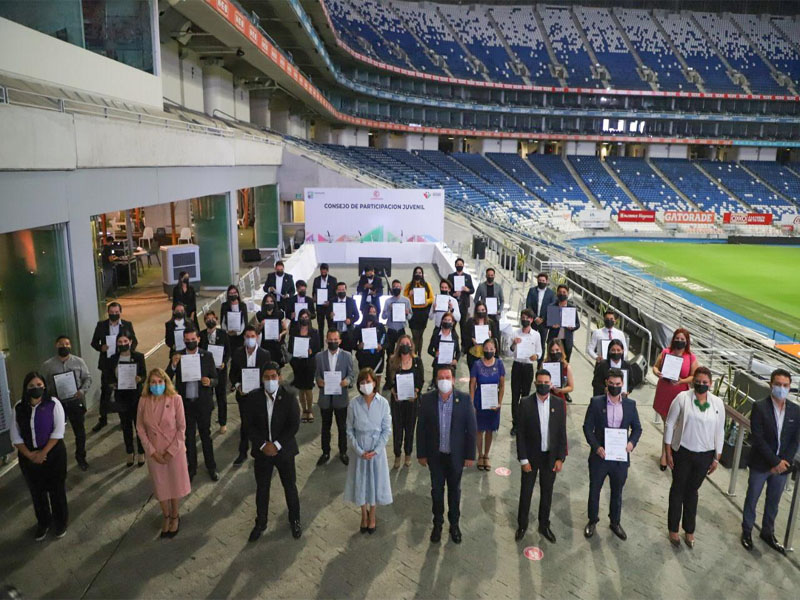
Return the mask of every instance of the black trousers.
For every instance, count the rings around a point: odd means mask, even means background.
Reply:
[[[191,400],[187,398],[184,402],[184,408],[186,424],[185,440],[189,475],[194,475],[197,470],[197,456],[196,437],[199,430],[205,466],[209,471],[216,470],[216,466],[210,430],[211,415],[213,408],[213,401],[209,398],[200,398]]]
[[[338,448],[340,454],[347,454],[347,448],[346,424],[347,414],[347,408],[331,408],[325,409],[321,409],[322,422],[321,437],[321,443],[323,454],[330,454],[331,448],[331,433],[334,416],[335,417],[338,433]]]
[[[136,437],[137,450],[139,454],[145,454],[140,440],[138,436],[135,432],[136,425],[137,407],[138,403],[131,406],[128,410],[124,410],[119,412],[120,421],[126,453],[129,454],[134,454],[134,447],[133,438]]]
[[[75,439],[75,457],[78,463],[84,462],[86,458],[86,441],[85,420],[86,408],[83,400],[67,400],[62,403],[65,413],[66,418],[69,422],[72,428]]]
[[[403,328],[396,330],[386,328],[386,339],[385,344],[386,354],[387,360],[394,352],[397,341],[400,336],[405,335],[405,329]]]
[[[99,408],[99,420],[105,422],[110,411],[111,399],[114,391],[110,386],[111,382],[107,381],[105,375],[101,375],[100,395]]]
[[[611,492],[609,516],[611,523],[616,525],[620,524],[622,505],[622,492],[627,478],[629,466],[627,462],[605,460],[594,454],[589,459],[590,488],[588,506],[589,521],[596,524],[599,520],[599,506],[601,491],[606,477],[610,478]]]
[[[61,439],[49,452],[44,463],[40,465],[33,463],[21,455],[19,457],[19,464],[25,480],[30,491],[37,522],[40,527],[48,527],[52,525],[58,528],[66,527],[68,520],[68,509],[65,485],[67,466],[67,455],[65,443]]]
[[[222,369],[218,369],[218,384],[214,389],[214,393],[216,398],[217,410],[217,420],[219,425],[223,426],[227,424],[227,392],[226,388],[228,384],[227,367]]]
[[[516,427],[516,420],[521,398],[530,395],[534,374],[534,365],[515,361],[512,363],[511,376],[511,396],[512,418],[512,427]]]
[[[238,451],[240,455],[246,455],[249,447],[249,441],[247,432],[248,430],[246,420],[246,412],[244,407],[244,403],[246,399],[244,396],[240,397],[237,392],[236,398],[240,420],[240,431]]]
[[[328,309],[321,306],[317,306],[317,322],[320,339],[324,342],[326,338],[324,332],[325,326],[327,323]]]
[[[714,458],[714,451],[700,452],[692,452],[682,446],[677,452],[673,452],[674,467],[672,474],[672,483],[669,494],[668,523],[669,532],[678,532],[682,521],[684,531],[689,534],[693,534],[695,530],[699,488],[702,484]]]
[[[392,426],[394,455],[399,458],[402,449],[407,456],[412,455],[413,447],[414,435],[417,419],[417,401],[406,400],[398,401],[393,400],[391,404]]]
[[[259,451],[254,464],[254,470],[256,482],[256,526],[266,527],[268,516],[271,482],[273,469],[277,469],[283,487],[287,507],[289,523],[300,520],[300,510],[299,497],[296,484],[295,456],[283,456],[268,457]]]
[[[463,465],[453,466],[450,454],[438,453],[438,456],[428,459],[428,466],[430,473],[432,487],[431,491],[433,518],[433,524],[441,526],[444,521],[444,499],[445,485],[447,488],[448,520],[450,527],[458,526],[460,518],[460,501],[461,491],[460,486],[463,470]]]
[[[541,453],[539,457],[530,460],[531,472],[522,471],[521,485],[518,514],[518,527],[523,528],[528,528],[531,500],[537,476],[539,476],[540,500],[538,514],[539,527],[549,527],[553,490],[556,474],[549,465],[549,452]]]

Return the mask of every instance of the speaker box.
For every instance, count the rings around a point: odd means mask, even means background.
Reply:
[[[261,254],[259,249],[242,249],[241,253],[243,262],[261,262]]]

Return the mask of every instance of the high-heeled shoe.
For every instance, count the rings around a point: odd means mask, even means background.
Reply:
[[[132,467],[134,465],[134,461],[135,457],[133,454],[130,454],[126,463],[127,468],[128,467]]]
[[[175,537],[178,533],[180,529],[180,523],[181,519],[179,515],[177,518],[177,525],[175,531],[170,531],[168,532],[168,536],[170,539]],[[172,517],[172,520],[175,520],[176,518]]]
[[[169,537],[169,525],[170,517],[165,515],[164,520],[164,524],[162,524],[162,529],[160,533],[160,539],[164,539]],[[166,525],[166,531],[164,528]]]
[[[374,533],[375,533],[377,526],[371,528],[367,528],[367,532],[370,536],[371,535]]]
[[[669,539],[670,543],[675,547],[680,547],[680,537],[676,538],[674,538],[670,536]]]
[[[688,536],[685,536],[684,539],[686,545],[691,549],[693,549],[695,544],[695,540],[693,539],[689,539]]]
[[[663,464],[659,463],[659,468],[662,472],[666,471],[668,465],[667,464]]]

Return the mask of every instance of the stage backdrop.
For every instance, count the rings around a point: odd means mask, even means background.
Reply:
[[[440,189],[386,189],[364,188],[305,188],[306,241],[316,243],[339,242],[441,242],[444,236],[444,191]]]

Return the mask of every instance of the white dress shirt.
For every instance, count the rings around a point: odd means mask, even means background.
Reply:
[[[282,294],[282,288],[283,280],[285,275],[282,275],[278,276],[276,272],[275,285],[275,289],[277,294],[280,295]]]
[[[246,368],[255,368],[256,366],[257,348],[254,348],[251,353],[248,349],[245,349],[246,359]]]
[[[534,343],[534,352],[531,354],[536,354],[538,358],[542,356],[542,352],[541,337],[538,331],[532,327],[528,333],[523,332],[522,328],[514,329],[513,338],[519,338],[523,340],[528,339],[532,339]],[[514,361],[523,364],[536,364],[530,360],[529,356],[522,358],[518,358],[515,351]],[[516,344],[512,344],[514,351],[516,348]]]
[[[461,314],[457,299],[451,296],[450,296],[448,301],[449,309],[456,322],[460,322]],[[436,327],[440,326],[442,317],[448,312],[442,311],[435,311],[435,300],[431,306],[429,314],[429,319],[433,320]]]
[[[116,336],[118,336],[120,327],[120,319],[115,323],[109,321],[109,335]]]
[[[545,296],[546,289],[542,290],[543,289],[538,289],[538,285],[537,288],[538,292],[537,307],[537,311],[536,316],[538,317],[541,313],[541,311],[543,300]]]
[[[781,435],[784,422],[785,412],[785,400],[781,406],[773,399],[772,401],[773,409],[776,421],[777,433],[777,453],[780,453],[781,439]]]
[[[65,432],[65,413],[62,405],[56,398],[52,398],[55,403],[53,411],[53,430],[49,439],[63,439]],[[16,418],[15,409],[13,409],[12,414],[10,436],[12,445],[24,444],[24,440],[19,430]],[[41,406],[41,402],[32,408],[30,420],[30,425],[32,437],[32,444],[35,449],[41,447],[36,438],[35,421],[36,410]],[[40,445],[43,448],[46,442]]]
[[[597,357],[601,349],[601,340],[611,340],[616,339],[622,341],[623,345],[623,357],[627,355],[628,348],[624,333],[620,330],[616,328],[609,329],[604,327],[593,331],[586,349],[587,355],[594,361]],[[601,357],[604,359],[607,357]]]
[[[549,425],[550,403],[550,394],[543,402],[539,397],[537,393],[535,396],[540,425],[541,449],[542,452],[547,452],[549,449]],[[524,465],[530,464],[528,459],[521,459],[519,464]]]
[[[275,398],[267,392],[265,392],[266,400],[266,405],[268,421],[268,440],[272,441],[271,421],[275,402]],[[273,442],[273,443],[279,452],[282,447],[280,443],[276,441]],[[266,444],[266,442],[259,447],[262,451]]]
[[[721,454],[724,440],[725,412],[724,405],[719,398],[710,393],[707,394],[707,401],[711,406],[702,412],[694,402],[696,396],[694,390],[688,390],[677,395],[670,407],[665,424],[664,442],[668,444],[672,443],[675,427],[683,411],[683,427],[680,439],[680,446],[694,452],[705,452],[714,450],[717,455]]]

